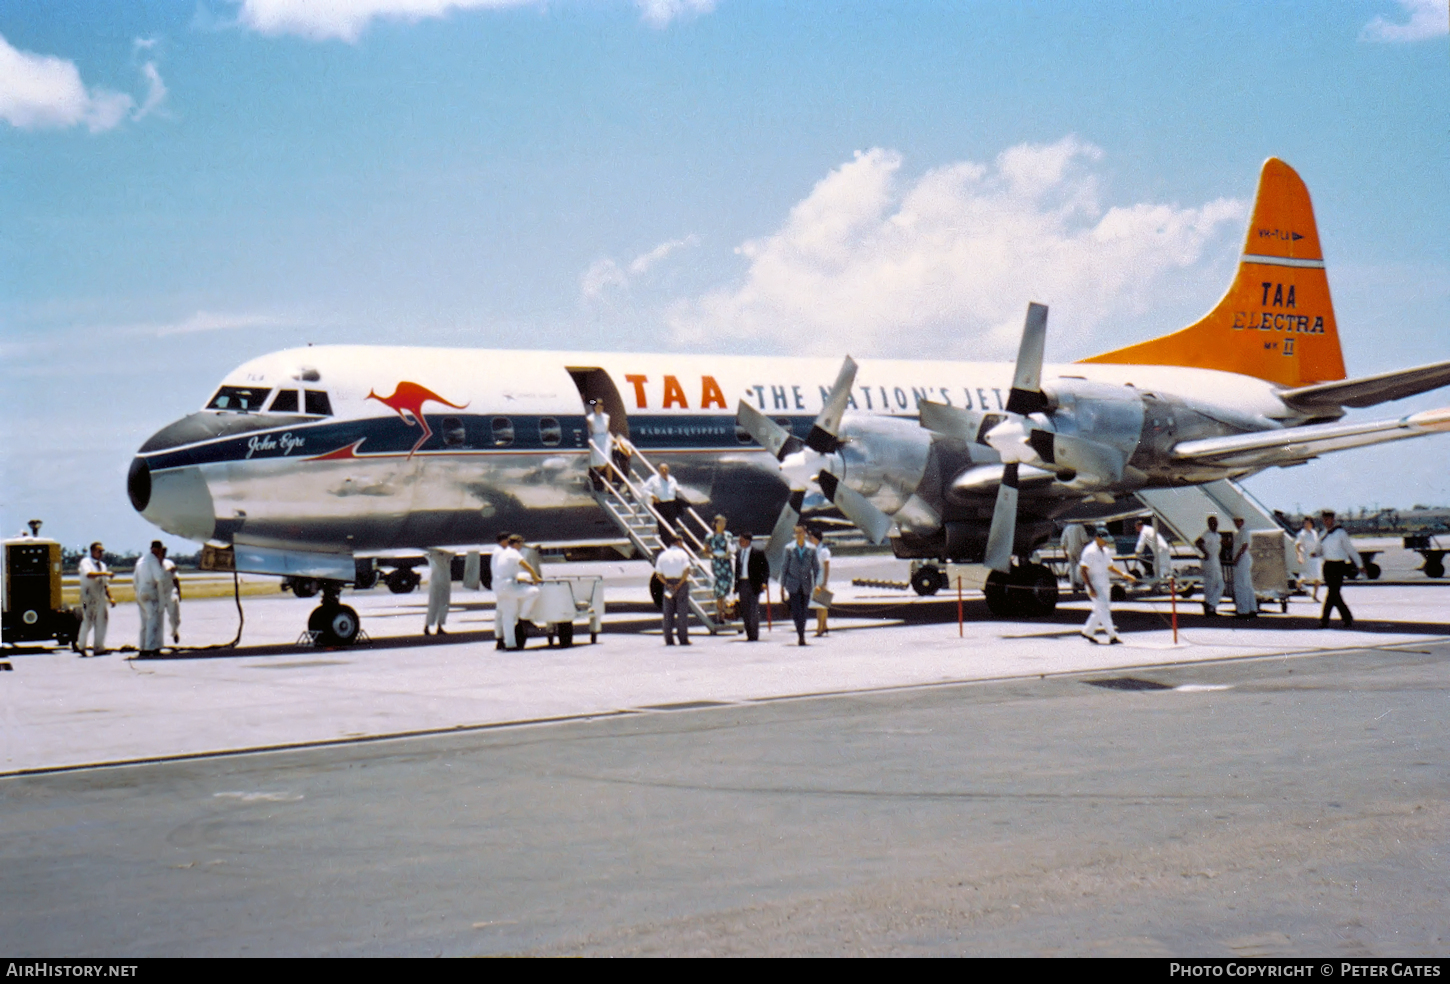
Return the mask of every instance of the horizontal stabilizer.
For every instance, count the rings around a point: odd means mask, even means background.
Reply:
[[[1450,360],[1408,369],[1397,370],[1354,379],[1323,383],[1282,391],[1278,395],[1287,402],[1305,409],[1343,407],[1362,408],[1408,397],[1450,384]]]
[[[1191,441],[1180,444],[1173,450],[1177,459],[1235,467],[1262,467],[1298,464],[1325,453],[1409,438],[1436,432],[1450,431],[1450,407],[1413,414],[1399,419],[1354,423],[1331,423]]]

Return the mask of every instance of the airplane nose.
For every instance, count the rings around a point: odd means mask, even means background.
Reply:
[[[127,486],[128,495],[133,506],[137,511],[144,514],[150,502],[152,488],[150,468],[144,458],[135,457],[128,471]]]

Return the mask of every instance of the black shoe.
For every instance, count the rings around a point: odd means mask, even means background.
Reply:
[[[430,636],[430,629],[425,625],[423,631],[423,635],[426,637]]]
[[[673,641],[667,640],[665,642],[665,646],[672,647],[676,645]]]
[[[1352,630],[1355,626],[1354,620],[1346,620],[1343,624],[1343,629],[1348,630]]]
[[[692,644],[688,639],[680,641],[680,645],[685,646],[689,646]]]
[[[435,633],[437,635],[443,635],[447,634],[444,628],[441,625],[436,628]]]

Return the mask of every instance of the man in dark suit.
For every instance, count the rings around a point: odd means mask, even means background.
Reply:
[[[799,646],[806,646],[804,632],[810,596],[820,576],[820,565],[815,549],[806,542],[806,530],[802,524],[794,527],[795,544],[787,547],[780,571],[779,578],[783,603],[788,604],[797,629]]]
[[[766,587],[769,577],[769,564],[763,550],[752,547],[752,534],[747,533],[739,535],[735,566],[735,579],[739,602],[740,615],[743,622],[748,641],[758,641],[760,617],[760,594]]]

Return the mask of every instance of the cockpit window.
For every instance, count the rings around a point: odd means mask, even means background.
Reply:
[[[327,392],[307,390],[305,394],[305,413],[315,415],[328,416],[332,415],[329,398]]]
[[[278,391],[269,408],[272,413],[298,413],[298,395],[296,390],[283,389]]]
[[[259,412],[266,400],[271,388],[254,387],[222,386],[207,405],[206,409],[246,412]]]

